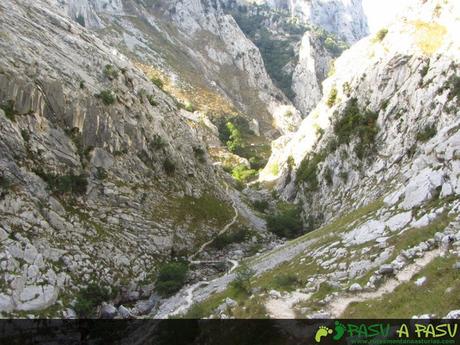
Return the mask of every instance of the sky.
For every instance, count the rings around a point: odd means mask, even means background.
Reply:
[[[398,14],[400,14],[401,8],[409,2],[408,0],[363,0],[363,4],[364,10],[368,18],[370,32],[373,33],[388,25],[396,16]]]

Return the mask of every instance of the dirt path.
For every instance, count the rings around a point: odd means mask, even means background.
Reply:
[[[355,296],[345,297],[340,297],[332,301],[328,306],[327,311],[331,316],[331,318],[339,318],[351,303],[356,302],[362,302],[368,300],[376,299],[381,297],[385,294],[391,293],[400,285],[411,280],[413,276],[419,272],[434,259],[440,256],[441,252],[440,248],[426,253],[422,258],[417,259],[412,263],[396,274],[395,277],[390,279],[386,282],[374,292],[365,292]]]
[[[266,302],[265,307],[271,318],[278,319],[295,319],[296,317],[293,306],[299,302],[306,300],[310,298],[311,294],[306,294],[295,291],[287,295],[277,299],[273,298],[270,299]]]

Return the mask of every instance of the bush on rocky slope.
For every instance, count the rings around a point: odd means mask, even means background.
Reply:
[[[378,132],[377,122],[378,113],[360,109],[356,99],[352,99],[347,105],[340,117],[334,124],[334,132],[337,138],[339,144],[349,144],[354,138],[358,138],[359,140],[355,147],[355,152],[359,159],[363,159],[366,154],[370,153],[374,146],[375,142],[375,138]]]
[[[289,205],[283,205],[279,211],[275,214],[267,217],[267,226],[268,230],[272,232],[281,237],[294,238],[302,234],[303,226],[300,215],[300,211],[297,207]]]
[[[157,280],[155,285],[156,289],[160,295],[164,296],[168,296],[178,291],[184,285],[186,277],[188,270],[188,265],[184,262],[171,262],[163,264],[160,268],[157,276]]]
[[[105,301],[110,300],[111,296],[109,289],[98,285],[93,283],[87,286],[87,287],[80,290],[77,296],[76,302],[74,307],[75,311],[79,317],[84,318],[89,318],[94,317],[95,310],[98,305]]]

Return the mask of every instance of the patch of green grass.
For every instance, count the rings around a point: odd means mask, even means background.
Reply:
[[[230,221],[234,214],[232,207],[228,204],[220,200],[211,194],[207,193],[198,198],[195,198],[188,196],[175,200],[174,205],[176,210],[170,210],[167,214],[178,216],[180,222],[187,222],[193,227],[198,227],[201,223],[206,223],[213,226],[219,227],[224,225]]]
[[[156,77],[152,77],[151,79],[152,83],[158,87],[158,88],[163,89],[164,85],[164,83],[161,78]]]
[[[414,228],[408,230],[404,232],[400,235],[391,237],[388,241],[389,245],[394,245],[395,247],[394,254],[399,253],[403,250],[405,250],[417,245],[422,242],[427,240],[433,238],[436,232],[443,231],[448,225],[452,221],[453,217],[449,216],[448,212],[444,212],[428,225],[424,227],[418,229]]]
[[[341,316],[343,318],[409,318],[414,315],[429,314],[435,314],[439,317],[444,317],[449,311],[460,308],[460,271],[452,268],[453,264],[458,260],[454,257],[447,258],[439,256],[413,277],[411,281],[404,283],[399,286],[391,293],[385,295],[380,298],[363,302],[353,303],[347,308]],[[423,287],[417,287],[414,283],[415,280],[423,276],[427,277],[427,281]],[[450,292],[446,292],[448,288]]]

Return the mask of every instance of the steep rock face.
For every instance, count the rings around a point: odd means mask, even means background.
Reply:
[[[138,1],[125,1],[121,9],[112,4],[117,10],[108,11],[100,0],[93,3],[93,15],[100,17],[105,28],[100,34],[141,63],[163,74],[169,83],[180,92],[183,101],[190,102],[205,112],[231,112],[236,109],[245,114],[250,119],[255,119],[261,124],[262,132],[271,137],[273,126],[282,133],[287,133],[295,129],[300,121],[300,116],[286,97],[273,84],[265,69],[260,53],[251,41],[246,38],[232,17],[223,13],[219,2],[207,2],[196,0],[186,1],[161,1],[154,3]],[[285,117],[287,110],[295,116]],[[210,103],[209,97],[216,101]]]
[[[357,41],[368,34],[368,27],[362,4],[362,0],[272,0],[253,0],[252,2],[261,4],[265,3],[273,7],[283,9],[288,9],[293,17],[298,17],[307,22],[323,28],[328,31],[334,33],[352,43]]]
[[[407,11],[411,17],[401,19],[389,28],[388,33],[361,41],[336,61],[336,73],[324,83],[325,96],[317,107],[303,123],[297,133],[278,139],[273,145],[273,154],[267,167],[261,176],[263,180],[272,180],[271,166],[278,165],[284,173],[278,183],[285,197],[297,200],[304,208],[305,216],[321,221],[330,219],[336,213],[365,204],[392,191],[396,193],[387,201],[396,204],[403,199],[400,207],[405,210],[414,208],[434,197],[456,194],[458,177],[457,160],[458,112],[459,54],[454,32],[458,30],[459,22],[455,15],[458,11],[458,4],[454,2],[443,4],[429,0],[420,9]]]
[[[217,172],[207,158],[204,142],[199,139],[201,122],[188,119],[178,110],[176,101],[151,82],[129,59],[60,12],[55,2],[40,1],[0,4],[0,14],[3,27],[0,42],[3,53],[0,60],[0,264],[2,273],[0,289],[0,312],[33,311],[47,308],[58,300],[71,301],[78,288],[92,282],[140,296],[148,296],[152,290],[152,279],[147,278],[160,260],[190,252],[215,233],[235,215]],[[203,207],[215,210],[214,214],[202,215]]]
[[[322,96],[322,89],[321,84],[325,79],[333,61],[333,56],[325,48],[314,34],[308,32],[303,36],[299,50],[299,60],[294,71],[292,81],[292,89],[295,94],[294,103],[299,110],[304,114],[308,114],[313,110],[320,100]]]

